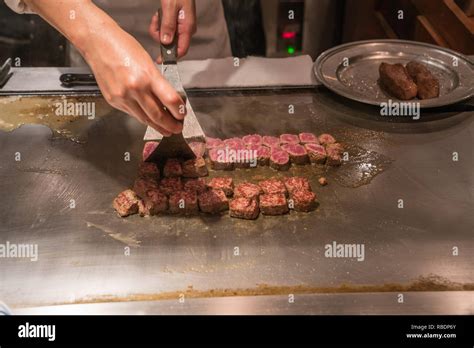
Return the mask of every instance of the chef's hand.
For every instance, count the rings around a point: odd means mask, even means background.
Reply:
[[[90,0],[73,0],[63,1],[37,0],[24,0],[33,11],[41,16],[65,35],[67,39],[73,43],[92,69],[104,97],[112,106],[125,112],[136,118],[143,123],[153,127],[165,136],[182,132],[182,121],[186,115],[185,104],[179,95],[160,73],[150,56],[138,42],[130,35],[120,28],[117,23]]]
[[[175,35],[177,35],[177,50],[178,58],[183,57],[187,52],[189,48],[192,35],[196,32],[196,17],[195,0],[161,0],[163,18],[161,20],[161,27],[157,26],[160,21],[158,12],[153,15],[149,28],[149,34],[156,42],[165,44],[166,45],[171,43]],[[161,56],[159,56],[156,61],[161,64]]]

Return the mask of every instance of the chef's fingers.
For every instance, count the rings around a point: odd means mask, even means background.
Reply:
[[[159,99],[154,97],[152,93],[143,93],[137,100],[140,106],[146,114],[148,118],[152,120],[154,123],[159,125],[163,128],[170,133],[174,134],[178,134],[182,132],[182,122],[177,120],[164,108],[162,103]]]
[[[160,76],[159,78],[153,78],[151,83],[151,87],[154,94],[163,104],[167,109],[172,116],[177,120],[182,121],[186,115],[186,108],[185,103],[178,93],[164,78]]]
[[[196,22],[196,18],[195,1],[186,1],[183,6],[178,13],[178,27],[177,31],[178,39],[178,58],[183,57],[187,52],[189,48],[190,44],[191,38],[195,33],[197,28]]]
[[[192,34],[192,33],[189,28],[184,28],[182,29],[178,28],[178,35],[177,52],[178,58],[185,56],[189,48],[191,40]],[[179,26],[182,24],[178,24]]]
[[[152,17],[148,30],[149,34],[155,42],[160,43],[160,29],[158,26],[159,20],[158,22],[159,15],[157,11]]]
[[[172,133],[167,130],[158,124],[152,119],[148,117],[148,116],[139,103],[135,101],[130,101],[125,108],[126,108],[128,113],[130,114],[146,125],[151,127],[158,131],[164,136],[170,136]]]
[[[162,14],[160,32],[161,42],[166,45],[172,42],[176,31],[178,14],[178,8],[175,0],[161,0],[162,10]]]

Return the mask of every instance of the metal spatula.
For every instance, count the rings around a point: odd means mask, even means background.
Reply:
[[[180,95],[186,104],[187,114],[184,121],[183,130],[183,134],[173,135],[169,137],[163,137],[158,131],[148,126],[144,138],[145,141],[159,141],[160,143],[152,154],[147,158],[147,161],[155,162],[161,164],[168,158],[174,158],[191,159],[195,158],[195,154],[186,142],[196,141],[205,142],[205,135],[197,119],[184,90],[179,75],[177,64],[177,41],[176,36],[170,45],[161,45],[161,54],[163,62],[161,66],[162,74]],[[162,17],[161,8],[159,13],[160,21]]]

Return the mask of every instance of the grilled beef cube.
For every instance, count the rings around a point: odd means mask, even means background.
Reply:
[[[157,189],[151,189],[146,192],[143,198],[143,203],[139,207],[139,212],[141,216],[151,216],[160,214],[165,213],[168,209],[168,199],[166,195]]]
[[[206,191],[207,187],[206,180],[202,178],[192,178],[190,179],[185,179],[184,184],[184,190],[187,191],[194,192],[198,194]]]
[[[284,194],[265,194],[260,197],[260,209],[263,215],[282,215],[288,213],[289,210],[286,198]]]
[[[307,190],[301,189],[297,189],[292,192],[290,196],[293,202],[294,210],[300,212],[308,212],[316,209],[318,204],[316,199],[316,195],[312,192]]]
[[[259,195],[262,193],[260,186],[251,183],[245,182],[240,184],[235,188],[234,193],[234,195],[237,199],[237,197],[241,197],[258,200]]]
[[[301,177],[289,177],[284,179],[284,181],[286,188],[290,195],[293,191],[298,190],[303,190],[312,191],[311,186],[307,178]]]
[[[381,63],[379,69],[380,81],[383,88],[392,95],[397,98],[401,100],[408,100],[412,99],[417,96],[418,90],[417,86],[409,75],[405,67],[401,64],[393,64]]]
[[[343,148],[341,144],[337,143],[333,144],[329,144],[326,148],[327,156],[326,164],[332,166],[338,166],[342,164],[342,156]]]
[[[210,188],[216,190],[223,190],[227,197],[231,197],[233,194],[234,190],[234,186],[233,179],[230,177],[219,177],[217,178],[212,178],[207,185]]]
[[[182,176],[186,178],[192,178],[203,177],[208,175],[208,172],[205,160],[201,157],[199,157],[199,158],[187,160],[182,165]]]
[[[138,177],[148,177],[154,179],[159,180],[160,176],[160,172],[159,169],[155,163],[147,162],[141,162],[139,165]]]
[[[205,192],[198,195],[198,199],[199,205],[200,210],[205,213],[213,214],[217,214],[223,211],[228,210],[229,206],[228,200],[223,190],[209,190]]]
[[[230,217],[245,219],[249,220],[253,220],[257,218],[259,214],[259,207],[257,201],[253,199],[243,198],[245,197],[239,197],[241,198],[236,198],[230,201],[229,205],[230,213]]]
[[[159,186],[159,190],[168,196],[175,192],[184,190],[183,189],[183,187],[182,183],[181,178],[178,178],[175,177],[171,178],[163,178],[160,183]]]
[[[269,179],[265,180],[259,182],[259,186],[260,186],[264,194],[282,194],[287,195],[287,190],[285,185],[283,181],[279,179],[271,178],[273,179]]]
[[[138,195],[143,198],[148,190],[157,189],[158,189],[158,181],[152,178],[148,177],[143,177],[136,179],[134,183],[133,190]]]
[[[139,206],[142,202],[135,192],[129,189],[127,189],[119,194],[113,201],[113,207],[121,217],[125,217],[133,214],[137,214],[139,210]]]
[[[195,192],[187,191],[178,191],[171,194],[169,200],[169,209],[170,213],[174,214],[191,215],[197,214],[199,211],[197,194]]]

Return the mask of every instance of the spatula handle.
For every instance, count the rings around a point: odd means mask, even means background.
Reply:
[[[160,45],[160,50],[163,63],[164,64],[176,64],[177,60],[177,34],[176,32],[171,43],[167,45],[166,45],[162,43]],[[159,31],[161,29],[161,25],[162,17],[163,13],[161,7],[158,11],[159,15],[158,26]]]

